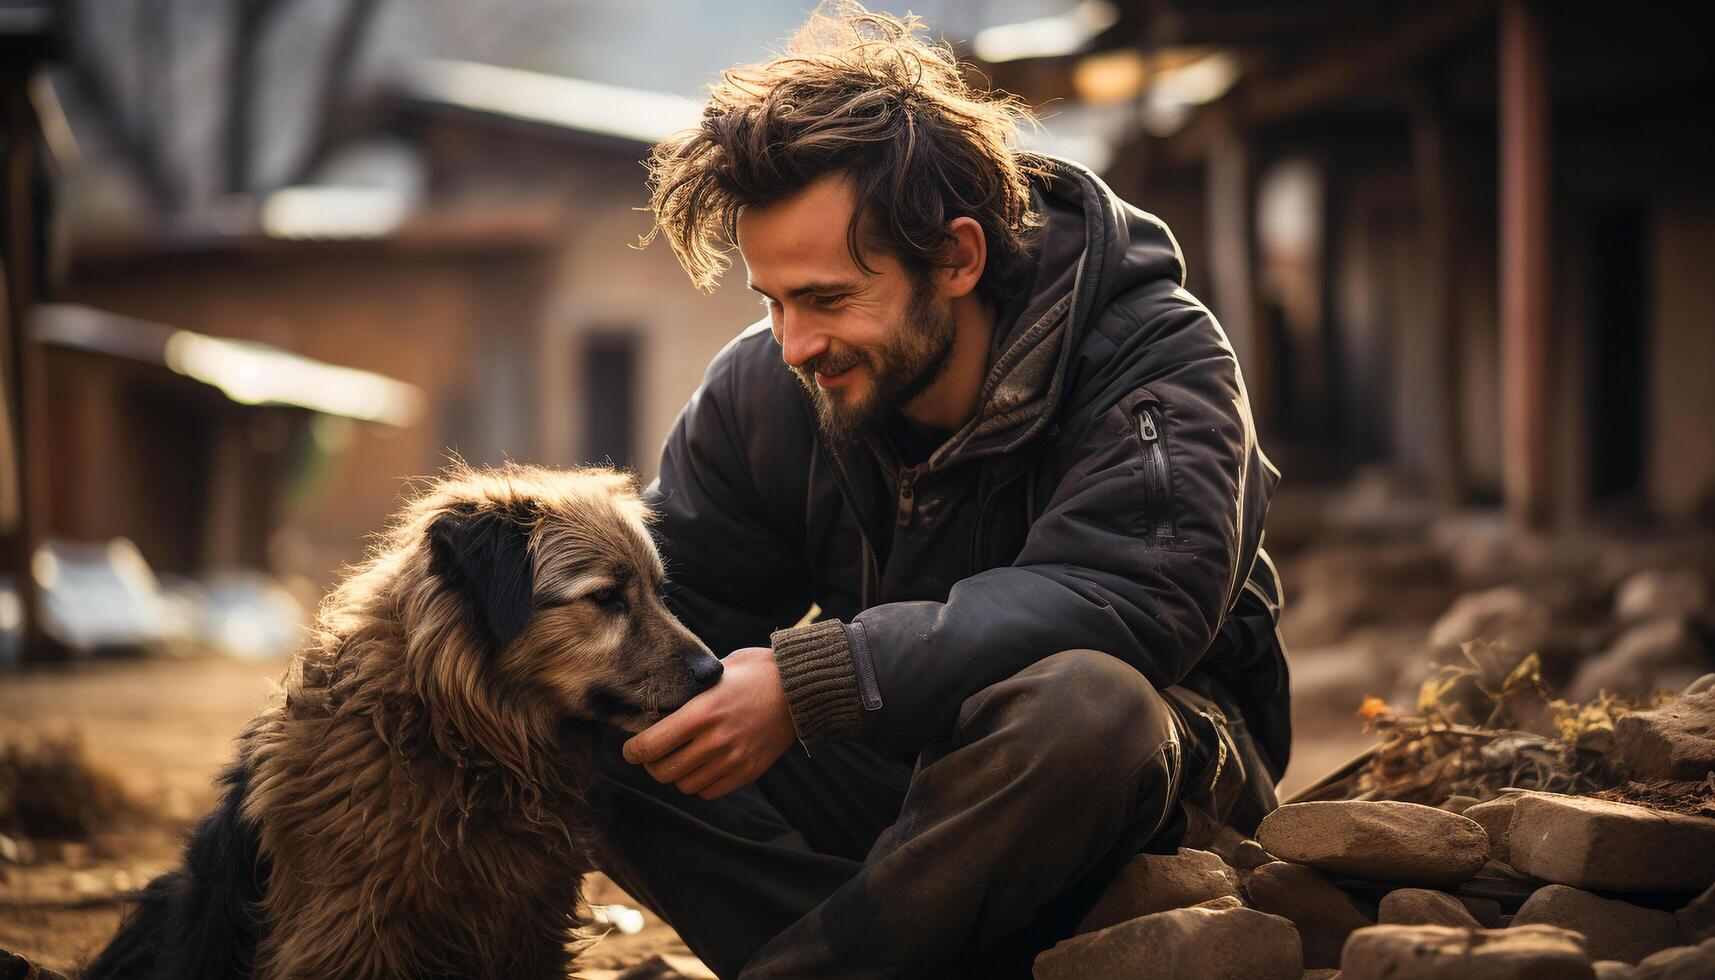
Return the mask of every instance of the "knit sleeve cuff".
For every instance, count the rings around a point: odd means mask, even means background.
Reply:
[[[771,643],[798,738],[809,748],[829,739],[857,735],[861,727],[861,700],[845,627],[839,620],[826,620],[777,631],[771,635]]]

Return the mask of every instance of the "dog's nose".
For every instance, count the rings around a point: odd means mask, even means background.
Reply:
[[[714,686],[722,675],[724,667],[722,661],[710,654],[702,654],[692,658],[690,662],[690,672],[695,686],[698,691],[706,690]]]

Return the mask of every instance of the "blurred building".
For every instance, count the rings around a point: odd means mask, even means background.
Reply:
[[[758,312],[733,290],[714,300],[693,291],[667,248],[629,249],[648,225],[640,159],[652,142],[685,121],[689,102],[481,65],[427,61],[414,65],[329,156],[322,180],[223,201],[218,209],[142,236],[81,240],[71,257],[61,296],[68,302],[218,337],[263,343],[330,363],[373,371],[415,387],[426,410],[404,424],[322,425],[302,437],[327,443],[335,459],[281,516],[271,561],[281,571],[311,577],[317,588],[385,516],[409,477],[433,474],[455,454],[471,463],[608,461],[652,473],[654,451],[714,352]],[[54,530],[72,537],[89,533],[88,522],[69,521]],[[587,119],[575,113],[579,105],[599,110]]]
[[[1220,317],[1238,349],[1271,446],[1298,479],[1371,461],[1388,465],[1447,506],[1500,501],[1523,523],[1550,525],[1618,515],[1680,519],[1715,516],[1715,334],[1707,264],[1715,259],[1715,144],[1705,118],[1715,78],[1706,40],[1667,8],[1509,0],[1378,3],[1361,0],[1150,0],[1119,4],[1087,0],[1045,20],[979,32],[972,48],[996,82],[1046,107],[1041,145],[1098,160],[1121,195],[1164,218],[1181,238],[1195,289]]]
[[[55,193],[29,242],[53,301],[8,321],[33,357],[40,442],[17,455],[18,470],[43,488],[22,521],[38,544],[19,546],[19,569],[37,554],[36,573],[87,561],[89,575],[49,578],[102,583],[89,601],[155,587],[129,571],[140,563],[193,593],[236,575],[265,574],[310,606],[396,505],[410,478],[432,475],[456,456],[477,464],[611,462],[652,476],[657,448],[714,353],[761,311],[740,287],[707,298],[693,290],[667,247],[631,248],[649,227],[642,160],[652,142],[693,121],[699,106],[683,98],[475,62],[404,57],[360,93],[349,82],[373,2],[273,4],[275,21],[250,21],[251,6],[206,38],[206,22],[139,23],[135,4],[101,18],[90,4],[69,4],[59,25],[69,51],[64,65],[19,81],[17,92],[49,123],[17,143],[43,166]],[[279,34],[324,55],[320,101],[269,75]],[[185,64],[221,63],[198,45],[188,60],[160,59],[192,36],[223,51],[219,83],[184,78]],[[268,179],[280,139],[297,144],[302,166]],[[224,118],[242,135],[235,140],[189,125]],[[38,585],[44,576],[24,570],[15,580]]]

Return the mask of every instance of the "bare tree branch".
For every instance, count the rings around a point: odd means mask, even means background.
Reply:
[[[255,98],[258,88],[259,52],[269,24],[284,5],[283,0],[240,0],[236,7],[225,121],[223,129],[225,171],[224,178],[225,188],[233,193],[249,189]]]
[[[165,211],[176,206],[180,195],[154,145],[142,132],[145,127],[130,120],[108,76],[94,63],[88,44],[76,42],[86,36],[77,22],[84,14],[83,3],[69,3],[65,7],[66,36],[73,39],[70,63],[71,72],[90,109],[99,117],[121,161],[138,181],[154,206]]]
[[[344,109],[351,78],[378,3],[374,0],[351,0],[335,35],[324,71],[313,140],[297,170],[296,181],[304,181],[319,168],[331,150],[341,125],[340,113]]]

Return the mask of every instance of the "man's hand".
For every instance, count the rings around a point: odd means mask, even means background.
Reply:
[[[754,781],[790,747],[796,735],[772,649],[764,647],[738,649],[724,659],[723,675],[714,686],[623,744],[624,760],[642,765],[657,782],[672,783],[683,792],[712,800]]]

